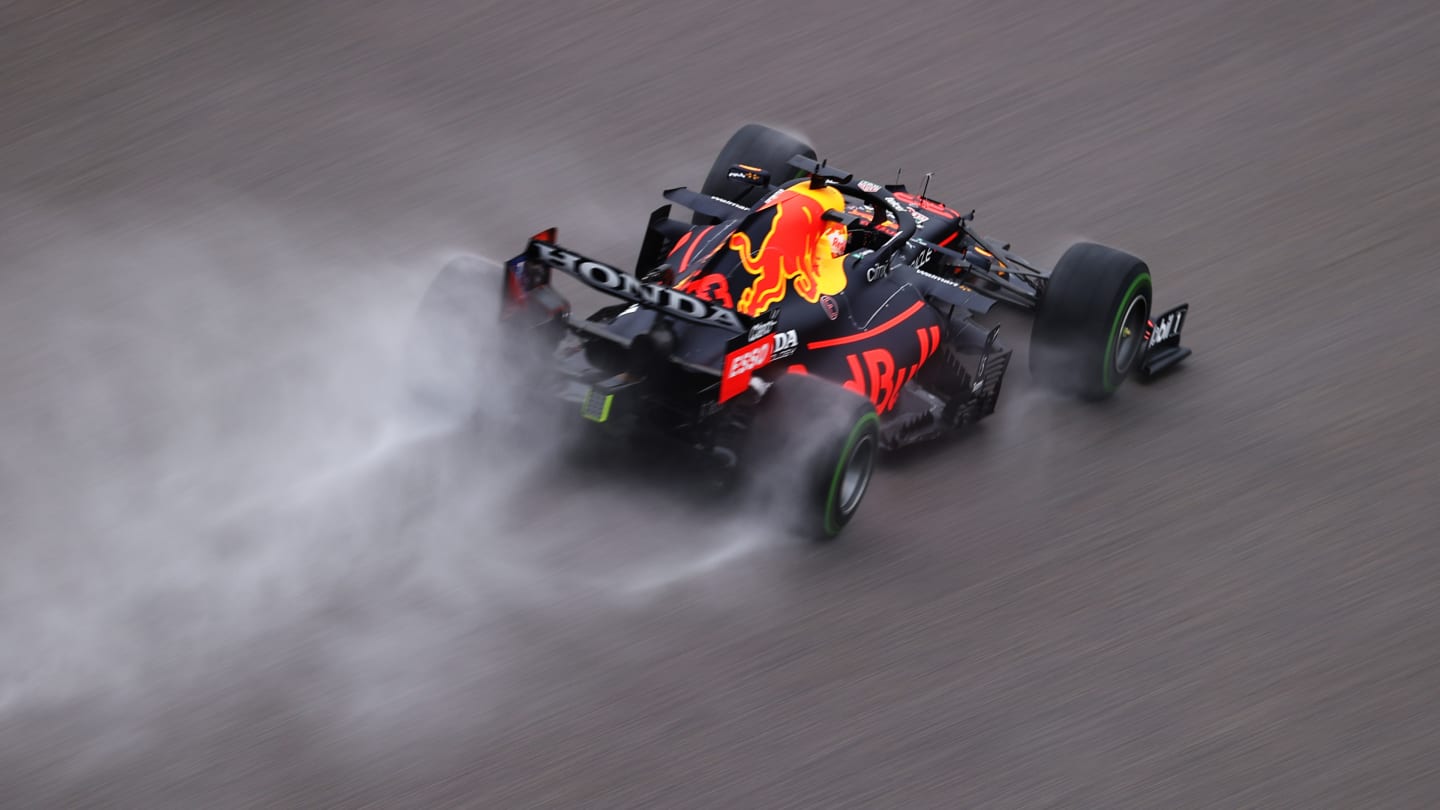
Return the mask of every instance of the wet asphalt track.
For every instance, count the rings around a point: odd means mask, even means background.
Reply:
[[[0,373],[4,373],[0,477],[0,805],[8,807],[570,807],[1425,808],[1440,805],[1440,558],[1436,538],[1440,160],[1440,11],[1431,3],[951,4],[603,3],[584,13],[539,3],[21,2],[0,5]],[[628,262],[660,188],[697,182],[727,133],[750,119],[798,129],[836,164],[879,179],[934,171],[933,196],[979,210],[978,225],[1043,263],[1081,237],[1128,248],[1152,263],[1162,304],[1189,300],[1192,361],[1182,373],[1092,408],[1035,395],[1017,362],[996,418],[969,437],[892,462],[840,546],[798,549],[667,493],[657,480],[592,482],[490,437],[442,437],[376,450],[371,356],[382,356],[443,250],[504,254],[550,223],[571,247]]]

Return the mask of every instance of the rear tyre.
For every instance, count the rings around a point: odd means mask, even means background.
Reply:
[[[492,267],[477,257],[462,256],[447,263],[428,287],[418,306],[406,339],[403,390],[406,405],[414,415],[436,422],[457,424],[470,418],[478,409],[486,371],[482,363],[487,338],[494,334],[493,322],[498,311],[499,276]]]
[[[821,541],[834,539],[855,515],[870,484],[879,451],[877,416],[871,401],[823,378],[788,373],[780,377],[764,395],[749,436],[749,477],[762,493],[775,498],[775,506],[789,527],[806,537]]]
[[[777,185],[800,176],[800,172],[787,164],[797,153],[813,159],[817,156],[812,147],[800,139],[770,127],[752,123],[740,128],[720,151],[701,188],[702,193],[748,206],[758,201],[764,193],[765,189],[732,180],[728,176],[730,168],[738,163],[760,168],[768,172],[772,182]],[[708,225],[716,222],[714,218],[696,214],[693,220],[694,224]]]
[[[1032,375],[1048,389],[1089,400],[1102,400],[1112,395],[1144,356],[1144,337],[1153,296],[1150,272],[1145,262],[1132,255],[1100,244],[1078,243],[1068,249],[1057,264],[1038,307],[1032,328],[1029,362]]]

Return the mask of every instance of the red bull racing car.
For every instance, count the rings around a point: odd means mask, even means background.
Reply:
[[[1179,345],[1187,304],[1152,315],[1152,280],[1147,264],[1132,255],[1093,243],[1074,244],[1051,270],[1042,270],[971,229],[972,216],[896,184],[873,184],[817,161],[813,148],[784,132],[753,124],[740,129],[723,148],[700,191],[670,188],[663,196],[692,213],[679,220],[667,204],[652,213],[632,272],[558,245],[554,228],[536,236],[487,283],[503,287],[500,321],[507,352],[539,360],[529,379],[599,430],[675,441],[750,477],[784,483],[798,528],[821,538],[836,536],[854,515],[870,482],[878,453],[961,429],[994,412],[1012,352],[973,319],[998,302],[1033,311],[1029,371],[1045,387],[1087,399],[1108,398],[1131,373],[1153,376],[1190,354]],[[581,319],[551,283],[557,271],[619,300]],[[476,282],[477,264],[457,261],[443,270],[427,299],[454,307],[452,291]]]

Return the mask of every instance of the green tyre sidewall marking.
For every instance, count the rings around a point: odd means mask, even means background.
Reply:
[[[1115,317],[1102,361],[1103,365],[1103,385],[1106,393],[1112,393],[1118,386],[1117,382],[1112,381],[1114,363],[1111,358],[1122,320],[1140,284],[1152,281],[1149,273],[1141,273],[1131,284],[1116,310]]]
[[[871,411],[857,421],[852,428],[834,472],[828,494],[824,516],[824,529],[827,536],[834,537],[844,527],[835,523],[834,518],[842,477],[848,460],[864,429],[867,424],[874,424],[878,426],[878,416]]]

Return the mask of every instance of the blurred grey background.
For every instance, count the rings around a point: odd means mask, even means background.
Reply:
[[[657,3],[10,1],[0,11],[0,806],[13,807],[1429,808],[1440,804],[1436,393],[1440,9],[1430,2]],[[728,134],[753,120],[803,133],[832,163],[880,180],[933,172],[932,197],[978,211],[980,230],[1047,264],[1077,239],[1107,242],[1149,260],[1162,306],[1189,300],[1187,368],[1096,409],[1037,395],[1016,363],[996,417],[972,435],[889,463],[841,545],[807,549],[651,480],[576,473],[547,448],[488,431],[416,436],[389,417],[387,386],[408,316],[441,261],[462,250],[502,260],[550,224],[571,248],[628,263],[661,188],[698,183]],[[1005,335],[1024,350],[1025,321],[1000,317]]]

